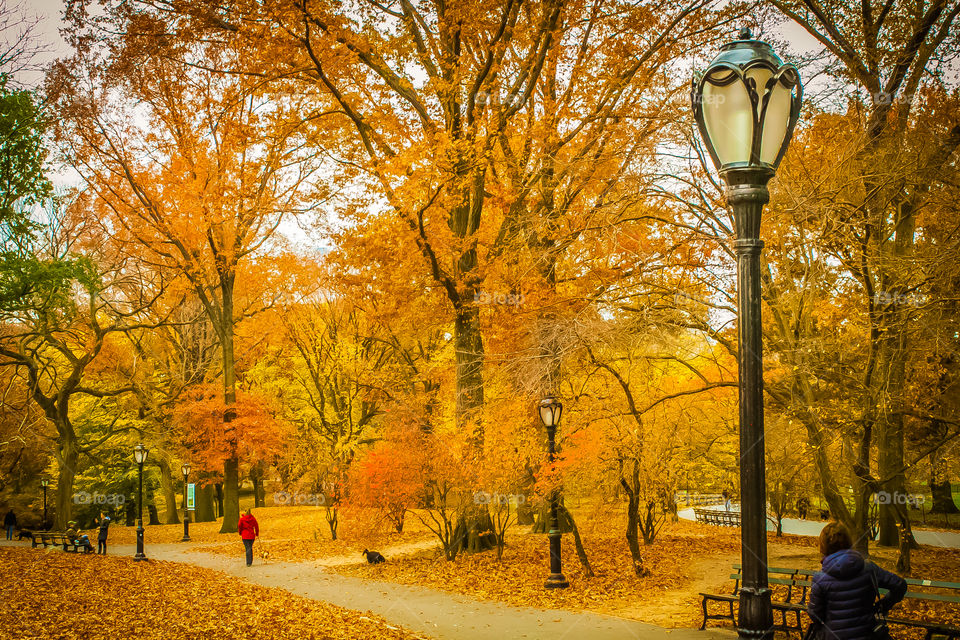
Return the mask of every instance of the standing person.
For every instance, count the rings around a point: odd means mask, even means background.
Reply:
[[[722,493],[722,497],[724,498],[724,510],[728,512],[732,510],[732,503],[728,491],[724,490]]]
[[[99,526],[98,541],[97,553],[99,554],[106,555],[106,545],[108,533],[108,527],[111,519],[101,511],[97,522]]]
[[[12,508],[6,513],[4,520],[4,526],[6,530],[6,540],[13,540],[13,533],[14,529],[17,525],[17,520],[14,512]]]
[[[822,529],[819,539],[819,545],[822,558],[822,571],[814,574],[807,611],[813,623],[821,629],[819,636],[833,640],[862,640],[876,637],[873,630],[877,625],[877,610],[884,615],[903,598],[907,588],[906,582],[900,577],[864,560],[860,553],[852,549],[852,538],[848,529],[840,522],[832,521]],[[886,588],[888,592],[887,596],[880,597],[878,588]]]
[[[243,541],[245,547],[246,561],[246,566],[251,566],[253,561],[253,545],[255,540],[259,535],[259,526],[249,507],[240,518],[238,524],[238,531]]]

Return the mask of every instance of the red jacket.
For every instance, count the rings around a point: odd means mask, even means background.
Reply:
[[[240,518],[238,524],[238,530],[242,539],[247,540],[253,540],[259,536],[259,528],[256,518],[251,514],[243,514]]]

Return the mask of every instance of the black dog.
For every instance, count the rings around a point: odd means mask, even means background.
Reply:
[[[365,549],[362,554],[366,556],[367,562],[370,564],[376,564],[385,562],[385,559],[383,555],[376,551],[369,551]]]
[[[34,537],[33,533],[27,530],[20,530],[18,534],[18,540],[28,539],[32,542],[34,541]]]

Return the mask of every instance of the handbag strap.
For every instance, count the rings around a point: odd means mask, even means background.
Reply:
[[[879,620],[885,623],[886,621],[881,602],[882,598],[873,568],[873,565],[868,565],[867,570],[876,595],[875,610],[876,615]]]

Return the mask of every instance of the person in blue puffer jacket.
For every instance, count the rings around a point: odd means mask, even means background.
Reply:
[[[827,640],[869,640],[875,636],[877,589],[887,589],[888,593],[880,599],[880,607],[885,614],[904,597],[908,585],[903,579],[866,561],[860,553],[852,549],[852,538],[848,529],[841,522],[830,522],[822,530],[819,539],[820,552],[822,556],[822,571],[815,574],[813,578],[808,606],[808,614],[813,622],[822,625],[821,637]]]

